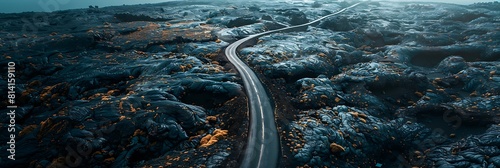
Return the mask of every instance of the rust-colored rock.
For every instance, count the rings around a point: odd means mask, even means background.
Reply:
[[[345,148],[340,145],[339,145],[335,143],[331,143],[330,146],[330,151],[333,153],[337,153],[344,152],[345,150]]]
[[[211,134],[209,134],[204,137],[200,140],[200,147],[206,147],[210,146],[214,144],[227,135],[228,131],[229,130],[225,130],[217,129]]]

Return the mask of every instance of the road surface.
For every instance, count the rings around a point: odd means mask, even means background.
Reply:
[[[235,42],[228,46],[225,51],[225,54],[228,59],[236,68],[240,74],[243,80],[249,102],[250,114],[250,124],[248,140],[243,161],[240,167],[247,168],[272,168],[277,167],[279,159],[280,144],[274,117],[274,109],[265,89],[256,74],[244,63],[238,58],[237,50],[241,45],[264,35],[287,30],[292,30],[295,28],[301,28],[318,22],[324,19],[343,12],[360,4],[360,2],[342,9],[336,12],[322,17],[318,19],[305,24],[287,27],[279,29],[264,32],[246,37]]]

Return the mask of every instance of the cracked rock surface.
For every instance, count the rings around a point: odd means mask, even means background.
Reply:
[[[201,1],[173,1],[164,3],[57,11],[50,13],[36,13],[0,14],[0,65],[16,62],[16,146],[16,161],[7,160],[8,153],[0,152],[0,165],[10,167],[237,167],[243,156],[248,133],[247,101],[239,74],[223,55],[224,48],[234,41],[256,33],[306,23],[351,5],[350,2],[280,0],[276,1]],[[500,167],[499,137],[500,111],[500,59],[500,4],[495,2],[460,5],[443,3],[391,2],[366,2],[345,12],[300,30],[275,33],[261,37],[249,46],[241,47],[240,56],[258,75],[265,85],[276,106],[275,114],[281,141],[282,156],[279,167],[433,167]],[[8,142],[8,117],[0,118],[0,141]],[[1,74],[0,86],[6,86],[6,74]],[[7,99],[4,95],[0,100],[2,107],[7,105]],[[9,147],[2,143],[0,150],[4,151]],[[6,87],[1,87],[0,92],[7,93]],[[8,109],[0,109],[1,113],[6,114]],[[29,22],[19,22],[19,17]]]

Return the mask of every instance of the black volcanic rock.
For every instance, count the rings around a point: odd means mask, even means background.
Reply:
[[[354,4],[350,2],[319,1],[315,3],[308,1],[173,1],[163,3],[60,11],[41,13],[0,14],[0,65],[12,61],[16,63],[16,149],[16,161],[7,160],[6,152],[0,153],[0,165],[7,167],[108,167],[238,167],[243,155],[248,133],[248,110],[241,79],[234,68],[223,55],[224,49],[230,42],[261,32],[306,23]],[[468,6],[443,3],[403,2],[365,2],[360,5],[319,23],[298,30],[279,32],[263,36],[242,46],[239,51],[240,56],[257,74],[265,86],[274,103],[282,154],[279,167],[499,167],[498,139],[500,79],[499,73],[500,43],[498,3],[478,3]],[[0,118],[0,142],[9,141],[7,129],[9,118]],[[221,130],[228,130],[227,134],[211,146],[202,146],[206,140]],[[8,105],[6,96],[0,96],[0,105]],[[4,143],[0,148],[4,151],[9,147]],[[0,79],[0,86],[8,85]],[[6,88],[1,87],[0,91],[6,93]],[[1,113],[7,113],[7,109],[1,109]],[[4,73],[0,78],[7,79]]]
[[[121,22],[126,22],[143,21],[169,21],[174,19],[153,18],[145,15],[135,15],[128,13],[118,13],[113,16]]]
[[[254,19],[256,18],[237,18],[233,20],[231,20],[225,25],[228,27],[238,27],[246,25],[248,25],[258,22]]]
[[[288,10],[283,13],[283,15],[288,17],[289,19],[288,23],[292,25],[298,25],[303,24],[309,22],[309,20],[305,14],[301,11],[295,10],[291,9],[293,10]]]
[[[406,136],[410,136],[412,131],[408,132],[404,129],[405,125],[401,120],[391,121],[387,122],[382,119],[372,116],[369,112],[341,105],[330,108],[331,107],[315,110],[302,111],[297,116],[299,119],[292,124],[291,136],[299,138],[291,140],[291,146],[293,158],[301,164],[320,166],[329,166],[352,167],[358,165],[363,165],[370,166],[377,158],[390,157],[392,156],[381,156],[377,153],[394,149],[405,143]],[[339,146],[340,150],[333,150],[330,144],[335,144]],[[416,130],[423,130],[415,125],[411,128],[419,128]],[[402,129],[391,129],[395,126]],[[354,162],[348,162],[353,159],[357,161]]]
[[[349,31],[354,29],[355,27],[350,23],[349,19],[344,17],[339,17],[341,18],[332,18],[321,22],[318,26],[318,27],[328,29],[335,31]]]
[[[467,65],[465,61],[462,57],[456,56],[451,56],[446,58],[442,61],[441,61],[437,68],[441,70],[446,73],[457,73],[467,68]]]
[[[232,129],[238,136],[227,139],[220,139],[220,143],[210,146],[213,151],[221,149],[235,149],[216,156],[210,151],[195,151],[199,147],[201,138],[216,129],[226,129],[233,128],[233,124],[248,121],[244,118],[238,117],[239,121],[226,121],[231,115],[240,115],[246,110],[234,110],[235,107],[243,109],[247,107],[242,98],[242,87],[235,73],[227,71],[232,68],[224,65],[218,55],[228,43],[218,41],[214,33],[221,28],[199,21],[193,21],[196,16],[204,20],[207,16],[197,9],[172,2],[160,6],[172,9],[159,12],[157,5],[110,7],[97,9],[61,11],[50,13],[1,14],[0,19],[6,23],[1,31],[0,49],[4,54],[0,60],[2,64],[12,61],[16,63],[17,105],[16,144],[18,148],[15,162],[4,160],[6,153],[0,154],[2,166],[13,167],[76,167],[84,165],[92,167],[124,167],[144,166],[147,161],[153,160],[175,150],[182,151],[193,151],[190,155],[213,157],[213,161],[199,160],[195,164],[219,165],[237,158],[242,149],[233,145],[240,146],[246,129],[239,124],[240,129]],[[11,19],[22,17],[30,18],[38,14],[52,18],[47,24],[40,24],[37,31],[22,31],[22,26]],[[181,165],[194,165],[196,161],[186,162],[172,158],[168,161]],[[2,124],[1,140],[7,142],[7,126]],[[182,9],[191,11],[179,17],[175,12]],[[209,115],[218,119],[210,123],[205,119]],[[1,104],[6,105],[7,101],[6,97],[1,97]],[[4,118],[1,123],[9,123],[8,118]],[[0,147],[6,150],[7,144]],[[229,101],[232,106],[225,105]]]
[[[256,46],[243,49],[241,53],[244,56],[249,59],[249,63],[261,68],[266,76],[273,78],[279,78],[281,77],[291,81],[306,77],[316,77],[321,74],[325,75],[329,75],[335,72],[335,68],[329,63],[339,59],[334,56],[333,45],[326,42],[322,43],[321,41],[325,41],[324,32],[318,31],[316,36],[308,34],[298,33],[293,33],[291,34],[302,35],[298,38],[291,35],[279,34],[260,38],[263,42],[256,45]]]
[[[425,151],[433,146],[444,146],[455,143],[459,139],[484,132],[486,127],[498,124],[497,96],[498,92],[498,75],[497,28],[498,11],[481,8],[467,7],[451,4],[423,3],[379,3],[367,3],[313,26],[302,32],[283,32],[261,37],[254,46],[242,49],[240,55],[264,77],[274,94],[283,90],[283,95],[275,96],[279,108],[291,104],[294,108],[279,109],[277,114],[290,115],[284,120],[281,129],[286,140],[282,143],[290,166],[303,165],[315,167],[373,167],[380,164],[387,167],[406,166],[424,166],[441,165],[470,166],[483,162],[494,166],[495,160],[487,161],[478,155],[470,156],[466,159],[458,158],[464,162],[446,160],[448,153],[442,152],[427,161]],[[308,18],[317,18],[329,13],[299,8],[296,10],[280,10],[280,12],[293,11],[304,11]],[[326,6],[348,6],[347,1],[342,4],[323,4],[322,9]],[[284,16],[274,16],[276,21],[288,21]],[[457,122],[462,123],[461,128],[454,128]]]
[[[440,167],[500,167],[500,156],[497,156],[500,154],[500,150],[498,147],[500,142],[498,136],[500,133],[500,126],[496,125],[492,125],[485,133],[478,135],[474,135],[458,141],[454,143],[432,147],[429,152],[425,154],[426,160],[426,165],[432,165]]]
[[[237,27],[254,24],[254,23],[258,23],[257,22],[256,18],[252,17],[243,17],[225,16],[218,16],[220,17],[209,18],[211,19],[206,22],[209,24],[219,24],[224,25],[229,28]]]
[[[338,104],[344,104],[345,102],[342,98],[341,86],[333,84],[331,80],[322,74],[319,78],[303,78],[297,81],[295,85],[298,90],[298,94],[296,98],[295,103],[299,109],[313,109],[327,105],[332,106]]]
[[[482,17],[486,17],[489,16],[483,13],[475,12],[466,12],[464,13],[456,13],[448,17],[450,18],[447,18],[453,21],[468,22],[469,22],[478,18]]]

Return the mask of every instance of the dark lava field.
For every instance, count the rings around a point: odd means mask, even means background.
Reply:
[[[249,130],[248,103],[241,76],[224,54],[225,47],[239,39],[261,32],[306,23],[349,6],[355,2],[318,0],[314,1],[282,0],[254,1],[197,0],[193,1],[173,1],[165,3],[68,10],[45,13],[35,12],[0,14],[0,106],[0,167],[217,167],[238,167],[243,159]],[[261,37],[252,45],[239,49],[240,58],[257,73],[273,101],[281,146],[279,167],[385,167],[500,168],[500,2],[461,5],[442,3],[369,1],[301,30],[275,33]],[[15,62],[16,124],[10,125],[8,91],[8,62]],[[9,159],[10,137],[9,128],[15,128],[15,160]]]

